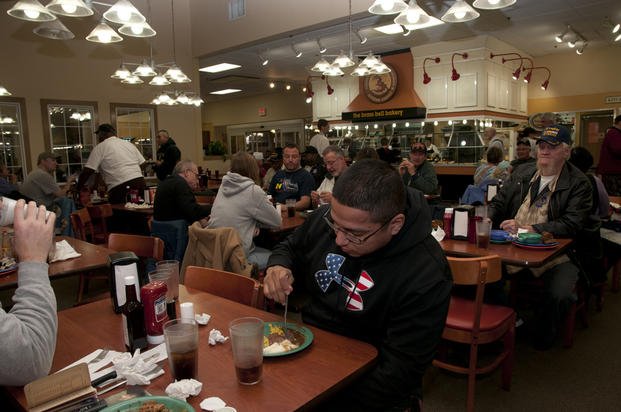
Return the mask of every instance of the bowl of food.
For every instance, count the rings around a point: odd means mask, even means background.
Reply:
[[[184,401],[166,396],[146,396],[135,398],[111,405],[102,410],[101,412],[172,412],[195,412],[195,409],[191,405]]]

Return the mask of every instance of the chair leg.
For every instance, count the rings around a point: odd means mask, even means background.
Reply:
[[[79,276],[78,294],[77,297],[77,303],[81,303],[85,289],[87,288],[87,275],[83,273]]]
[[[512,376],[512,371],[514,362],[515,342],[515,316],[511,321],[511,325],[504,337],[504,350],[508,353],[502,364],[501,381],[501,387],[505,390],[509,391],[511,386]]]
[[[467,400],[467,412],[474,412],[475,395],[476,373],[477,366],[478,360],[478,344],[474,341],[470,346],[470,351],[469,370],[468,377]]]

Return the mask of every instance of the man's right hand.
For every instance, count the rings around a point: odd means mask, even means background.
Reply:
[[[55,213],[50,213],[46,222],[46,208],[43,206],[37,207],[35,202],[29,202],[24,215],[24,209],[25,201],[23,199],[17,201],[14,212],[14,248],[20,262],[30,261],[46,263],[51,246],[56,216]]]
[[[314,205],[318,205],[320,201],[320,196],[319,192],[315,191],[311,191],[311,197],[313,206]]]
[[[263,282],[264,294],[266,297],[274,300],[280,303],[284,303],[286,296],[291,293],[293,289],[291,285],[294,281],[291,270],[282,266],[276,265],[277,266],[272,266],[267,269],[265,278]]]

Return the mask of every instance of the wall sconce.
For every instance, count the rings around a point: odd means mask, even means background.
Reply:
[[[522,70],[526,71],[525,67],[524,66],[524,60],[528,60],[530,63],[531,67],[534,66],[533,60],[527,57],[522,57],[506,59],[503,56],[502,61],[503,64],[509,61],[521,60],[520,61],[520,66],[513,72],[512,76],[513,80],[518,80],[520,76]],[[530,80],[530,77],[527,82],[527,84]]]
[[[453,53],[451,58],[452,72],[451,78],[453,82],[454,81],[458,80],[460,78],[460,74],[456,71],[454,64],[454,57],[458,55],[463,57],[463,59],[467,59],[468,57],[468,53]]]
[[[334,89],[329,85],[327,77],[325,80],[327,88],[327,93],[328,95],[332,95],[334,93]]]
[[[434,61],[437,65],[441,61],[439,57],[434,57],[436,58],[426,58],[424,59],[423,68],[423,84],[427,84],[431,82],[431,78],[430,77],[426,71],[426,67],[425,66],[427,61],[429,60]]]
[[[538,66],[536,67],[524,68],[525,72],[527,69],[529,72],[526,76],[524,80],[526,82],[527,78],[529,83],[530,82],[530,78],[533,70],[546,70],[548,75],[547,76],[546,80],[542,83],[541,88],[543,91],[547,90],[551,76],[551,72],[549,68],[545,66]]]

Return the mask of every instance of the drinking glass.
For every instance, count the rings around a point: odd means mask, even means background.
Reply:
[[[285,203],[286,205],[288,217],[294,217],[295,215],[295,208],[296,200],[294,199],[286,199]]]
[[[252,385],[257,383],[261,380],[262,374],[263,352],[263,339],[264,323],[261,319],[252,317],[245,317],[232,320],[229,326],[229,329],[232,346],[234,362],[237,376],[239,383],[245,385]]]
[[[198,363],[198,326],[194,319],[173,319],[164,324],[163,329],[170,370],[173,380],[192,379],[197,379]]]
[[[476,220],[476,241],[477,247],[484,249],[488,249],[489,248],[491,228],[491,221],[487,219]]]

